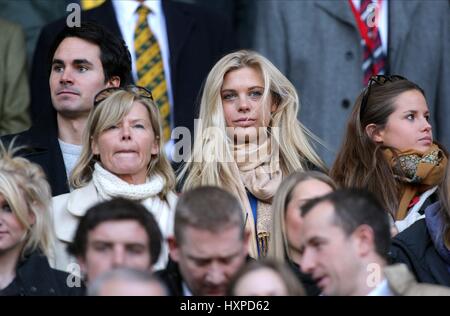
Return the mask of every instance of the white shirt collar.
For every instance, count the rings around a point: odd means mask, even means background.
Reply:
[[[376,286],[367,296],[392,296],[394,295],[391,289],[390,288],[386,278]]]

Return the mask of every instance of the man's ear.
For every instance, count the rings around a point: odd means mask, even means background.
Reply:
[[[366,125],[365,131],[369,138],[373,141],[377,143],[383,143],[384,139],[384,133],[382,129],[378,128],[379,127],[375,124],[373,123]]]
[[[169,249],[169,253],[170,257],[173,261],[178,262],[179,260],[180,255],[179,251],[179,247],[176,240],[174,236],[170,236],[167,238]]]
[[[356,243],[357,253],[359,257],[365,257],[371,253],[375,252],[375,238],[373,229],[369,225],[363,224],[356,228],[352,235]]]
[[[120,77],[118,76],[112,76],[108,81],[106,87],[106,88],[113,87],[119,87],[121,82]]]

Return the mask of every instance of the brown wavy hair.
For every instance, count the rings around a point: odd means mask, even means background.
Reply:
[[[398,96],[407,91],[416,90],[425,96],[424,91],[416,84],[406,79],[401,80],[387,81],[383,84],[373,83],[364,110],[361,112],[361,104],[368,88],[364,89],[357,99],[347,125],[346,135],[330,172],[331,177],[336,181],[337,185],[343,188],[356,188],[369,190],[379,200],[384,209],[395,216],[398,207],[400,196],[399,188],[392,169],[390,165],[383,155],[383,151],[386,147],[374,142],[366,131],[366,127],[370,124],[375,124],[378,130],[384,129],[389,117],[395,110],[395,102]]]

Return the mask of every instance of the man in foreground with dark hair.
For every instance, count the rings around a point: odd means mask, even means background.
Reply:
[[[161,250],[162,235],[158,225],[152,214],[143,206],[136,202],[120,198],[116,198],[96,205],[89,209],[86,214],[80,221],[73,241],[68,248],[69,254],[77,258],[84,280],[88,284],[101,274],[114,268],[127,267],[147,271],[152,271],[152,265],[156,263],[159,257]]]
[[[325,296],[369,296],[450,295],[450,289],[432,285],[418,284],[405,265],[387,265],[387,258],[390,242],[390,228],[388,216],[373,196],[364,191],[356,190],[338,190],[322,197],[310,201],[302,207],[303,225],[302,238],[301,261],[300,265],[304,273],[310,273]]]

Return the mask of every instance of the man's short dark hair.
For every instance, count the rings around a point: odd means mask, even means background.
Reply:
[[[334,224],[342,228],[347,236],[351,235],[359,226],[364,225],[370,226],[374,232],[374,239],[376,252],[383,258],[387,258],[391,238],[390,231],[389,215],[382,207],[375,197],[368,191],[356,189],[341,189],[318,198],[308,201],[301,209],[302,216],[308,214],[314,207],[323,202],[328,202],[334,206]]]
[[[49,54],[49,66],[52,65],[53,58],[56,51],[61,42],[66,38],[70,37],[74,37],[82,39],[98,46],[100,50],[100,59],[102,64],[105,77],[105,83],[115,76],[120,77],[120,85],[124,86],[130,83],[131,63],[131,56],[124,41],[99,24],[91,21],[82,21],[80,26],[70,27],[66,25],[65,27],[57,36],[51,47]],[[50,67],[49,72],[51,71],[51,66]]]
[[[188,191],[181,195],[176,205],[174,230],[175,238],[180,245],[183,241],[184,231],[187,226],[210,231],[210,232],[217,233],[234,226],[240,228],[242,239],[244,236],[244,223],[241,206],[238,200],[230,193],[220,188],[211,186],[204,186]]]
[[[72,255],[78,257],[85,257],[87,249],[88,237],[88,233],[104,222],[111,221],[133,220],[138,222],[145,230],[149,240],[149,245],[152,265],[156,263],[159,257],[161,249],[162,235],[158,224],[151,213],[142,205],[137,202],[121,198],[116,198],[111,200],[97,204],[89,209],[81,219],[77,228],[73,242],[68,247],[68,252]]]

